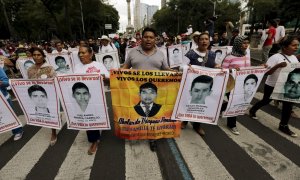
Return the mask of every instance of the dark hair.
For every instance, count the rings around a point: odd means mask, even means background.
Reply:
[[[43,87],[39,85],[34,85],[28,88],[28,94],[31,98],[32,93],[36,91],[40,91],[44,93],[46,96],[47,98],[47,93]]]
[[[197,77],[192,81],[191,90],[192,90],[196,83],[210,83],[210,89],[212,88],[213,84],[213,78],[209,76],[205,75],[201,75]]]
[[[179,50],[180,49],[177,48],[173,49],[173,53],[176,51],[180,52],[179,51]]]
[[[155,30],[155,29],[148,27],[146,27],[142,32],[142,36],[144,36],[145,32],[152,32],[156,38],[157,34]]]
[[[61,44],[63,43],[61,41],[57,41],[56,43],[55,41],[55,46],[58,46],[56,45],[60,43]]]
[[[33,54],[34,51],[37,51],[41,53],[44,58],[46,57],[46,56],[42,49],[41,49],[37,47],[32,47],[30,50],[31,53]]]
[[[55,56],[55,63],[57,64],[58,59],[62,59],[66,62],[65,58],[61,56],[57,56],[56,58]]]
[[[77,90],[75,89],[79,89],[83,88],[87,90],[89,93],[89,89],[84,83],[80,82],[76,82],[72,87],[72,93],[75,94],[73,93]]]
[[[256,75],[254,74],[249,74],[244,80],[244,84],[245,84],[247,80],[252,79],[254,79],[257,84],[258,80],[258,79]]]
[[[222,54],[223,53],[221,49],[220,51],[219,49],[215,51],[215,53],[219,53],[218,52]]]
[[[91,47],[89,45],[85,44],[79,47],[81,47],[87,48],[87,49],[90,54],[94,52],[93,51]]]
[[[110,55],[105,55],[102,59],[104,64],[104,60],[107,58],[111,58],[113,61],[113,57]]]
[[[292,41],[297,40],[299,39],[295,36],[291,35],[286,35],[280,42],[279,44],[281,48],[284,48],[289,46],[292,42]]]
[[[140,94],[142,90],[143,89],[150,88],[154,90],[155,90],[156,94],[157,92],[157,87],[153,84],[149,82],[142,84],[139,89],[140,89]]]
[[[287,79],[286,83],[287,82],[290,81],[292,75],[295,74],[299,74],[300,76],[300,68],[295,68],[293,71],[289,72]]]
[[[276,28],[277,26],[277,22],[275,20],[271,19],[267,21],[270,23],[268,24],[270,24],[274,27]]]
[[[29,63],[33,64],[35,63],[30,60],[26,60],[24,63],[24,65]]]

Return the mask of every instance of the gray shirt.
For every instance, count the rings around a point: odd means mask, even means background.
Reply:
[[[169,67],[167,61],[167,59],[165,59],[164,55],[160,50],[156,48],[153,54],[149,55],[148,55],[143,51],[141,46],[137,46],[139,47],[133,49],[130,51],[124,64],[128,65],[130,69],[132,66],[132,69],[151,70],[167,70]]]

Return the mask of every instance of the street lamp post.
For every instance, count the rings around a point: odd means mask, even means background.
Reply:
[[[177,9],[178,11],[178,7],[179,6],[175,5],[175,9],[177,16],[177,36],[179,33],[179,17],[178,13]]]
[[[212,4],[213,2],[213,17],[215,17],[215,13],[216,5],[216,0],[212,1],[213,0],[209,0]]]
[[[81,0],[79,1],[80,5],[81,17],[82,24],[83,36],[84,38],[85,36],[85,28],[83,15],[82,6]]]

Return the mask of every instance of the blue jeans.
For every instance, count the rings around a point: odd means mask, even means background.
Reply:
[[[22,127],[18,127],[18,128],[12,130],[12,132],[14,135],[19,133],[23,132],[23,128]],[[7,100],[10,106],[13,108],[12,100],[9,98]]]

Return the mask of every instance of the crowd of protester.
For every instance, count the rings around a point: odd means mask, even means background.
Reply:
[[[212,68],[235,68],[243,66],[230,63],[230,59],[238,57],[244,57],[249,44],[249,38],[245,36],[241,36],[239,29],[234,27],[230,21],[226,21],[224,25],[227,29],[222,32],[214,32],[214,19],[206,19],[207,32],[203,32],[195,31],[191,34],[183,33],[179,35],[171,36],[166,32],[161,35],[157,35],[155,31],[151,29],[146,32],[141,33],[137,32],[131,38],[115,36],[111,38],[106,35],[97,38],[91,37],[86,40],[70,41],[64,41],[56,40],[35,42],[15,41],[4,40],[0,41],[0,57],[3,68],[0,68],[0,76],[4,77],[0,80],[1,90],[4,95],[7,95],[8,79],[6,75],[10,78],[21,78],[17,65],[17,61],[19,57],[32,57],[36,63],[35,68],[47,68],[44,58],[38,65],[35,57],[38,54],[44,57],[48,53],[68,53],[75,49],[80,51],[85,51],[90,54],[103,53],[114,51],[118,52],[120,64],[124,64],[123,68],[127,68],[142,69],[146,70],[153,69],[162,70],[153,67],[150,63],[148,69],[140,68],[143,65],[136,67],[130,67],[129,63],[126,59],[126,49],[130,48],[141,49],[145,52],[151,52],[158,47],[167,47],[178,44],[189,45],[190,49],[185,55],[189,60],[189,65],[193,65],[204,66]],[[263,44],[262,63],[279,68],[283,67],[287,64],[282,64],[277,67],[276,63],[271,64],[269,60],[274,61],[271,57],[268,61],[269,56],[275,55],[279,52],[294,52],[292,53],[285,53],[289,56],[294,56],[299,59],[300,49],[298,48],[299,42],[297,38],[289,39],[285,34],[275,35],[280,31],[282,34],[282,30],[276,30],[278,20],[269,20],[269,30],[266,32],[267,36],[266,40]],[[214,46],[233,46],[232,53],[224,59],[224,63],[218,66],[215,62],[216,54],[209,49]],[[255,119],[257,118],[255,113],[260,107],[270,102],[269,96],[273,88],[266,84],[263,102],[251,109],[250,116]],[[97,132],[90,131],[88,133],[89,141],[93,143],[89,150],[89,154],[93,154],[96,150],[100,134]],[[288,128],[289,115],[287,120],[280,122],[279,130],[293,137],[298,136]],[[146,35],[155,37],[155,43],[151,50],[144,48],[143,42]],[[239,131],[236,127],[236,117],[228,118],[227,125],[234,134],[238,135]],[[193,127],[199,135],[204,136],[205,132],[201,127],[201,123],[194,123]],[[15,140],[22,138],[23,130],[21,127],[12,131],[15,136]],[[283,112],[292,114],[292,103],[283,103],[284,108]],[[53,128],[49,144],[54,145],[57,139],[56,131]],[[151,150],[156,150],[156,145],[155,141],[150,141],[150,146]],[[87,64],[91,64],[96,59],[92,55]],[[37,73],[33,73],[29,78],[40,78]],[[203,63],[196,61],[203,56]],[[186,128],[186,122],[183,121],[182,128]],[[250,57],[245,67],[250,66]],[[272,50],[272,44],[279,45]],[[163,69],[171,70],[168,66]],[[11,103],[11,98],[7,98],[7,100]],[[283,120],[287,115],[282,115]],[[53,74],[48,76],[53,78]],[[29,72],[33,71],[32,67]],[[295,48],[289,47],[293,45]],[[276,37],[275,42],[273,39]]]

